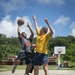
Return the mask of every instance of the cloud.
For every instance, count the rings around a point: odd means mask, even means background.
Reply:
[[[40,4],[52,4],[59,5],[63,5],[64,4],[64,0],[35,0]]]
[[[71,36],[72,34],[75,38],[75,28],[73,28],[71,32]]]
[[[69,23],[70,19],[69,17],[61,16],[53,23],[55,24],[66,25]]]
[[[7,14],[11,12],[19,9],[22,9],[26,8],[28,2],[29,4],[29,1],[27,0],[1,0],[0,3],[0,10],[1,8],[3,12]],[[63,5],[64,4],[64,0],[30,0],[30,3],[35,3],[35,2],[39,4],[48,4],[59,5]]]
[[[74,22],[70,25],[70,29],[71,29],[75,28],[75,22]]]
[[[14,36],[12,37],[17,37],[17,22],[18,18],[20,18],[18,15],[15,20],[16,21],[12,21],[11,18],[11,17],[12,16],[8,15],[7,16],[3,18],[0,22],[0,33],[4,34],[8,37]],[[30,36],[30,31],[26,26],[27,22],[29,22],[29,24],[32,28],[32,25],[30,21],[28,16],[23,16],[25,23],[24,25],[20,27],[21,31],[22,32],[26,32],[28,37]],[[34,32],[34,29],[33,30]]]
[[[73,22],[70,26],[71,32],[71,36],[72,34],[75,38],[75,22]]]
[[[6,1],[2,0],[4,1],[0,1],[0,7],[3,8],[4,12],[7,13],[8,13],[17,9],[21,8],[21,9],[25,7],[26,0],[10,0]]]

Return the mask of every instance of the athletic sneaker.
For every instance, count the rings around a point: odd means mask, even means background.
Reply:
[[[23,74],[26,75],[28,74]]]
[[[14,73],[16,68],[16,66],[14,66],[12,70],[12,73]]]

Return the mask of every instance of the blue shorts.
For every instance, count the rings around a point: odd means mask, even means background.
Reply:
[[[35,61],[33,62],[35,67],[37,65],[42,66],[40,65],[44,64],[48,63],[48,55],[47,54],[39,53],[36,52],[33,60]]]

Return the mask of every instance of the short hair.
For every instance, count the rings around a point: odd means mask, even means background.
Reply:
[[[43,26],[41,29],[43,29],[45,32],[46,34],[48,30],[48,28]]]
[[[22,32],[21,35],[24,33],[27,34],[24,32]]]
[[[21,35],[26,34],[24,35],[28,35],[24,32],[22,32]]]

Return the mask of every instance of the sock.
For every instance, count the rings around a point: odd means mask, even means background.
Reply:
[[[28,74],[23,74],[26,75]]]
[[[30,73],[32,73],[34,68],[33,64],[32,67],[30,71]]]
[[[13,66],[16,68],[18,66]]]

